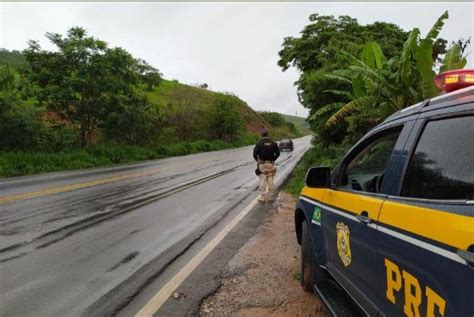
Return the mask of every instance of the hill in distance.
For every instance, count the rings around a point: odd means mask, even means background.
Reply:
[[[309,123],[305,120],[307,119],[302,117],[297,116],[282,114],[286,121],[293,123],[297,128],[304,129],[309,129],[310,127]]]
[[[163,80],[159,86],[151,91],[143,91],[148,99],[154,106],[158,107],[163,115],[171,119],[169,125],[174,123],[172,118],[178,114],[182,117],[187,117],[192,120],[196,120],[199,125],[199,116],[203,115],[205,111],[210,111],[211,106],[219,96],[225,95],[223,93],[210,91],[206,89],[191,86],[180,83],[175,80]],[[262,128],[273,130],[272,126],[246,103],[234,95],[232,95],[236,100],[236,105],[239,109],[239,111],[244,122],[246,132],[253,135],[258,136]],[[188,128],[200,129],[192,124]]]
[[[150,91],[142,88],[142,94],[145,95],[152,105],[158,108],[163,117],[163,122],[165,126],[162,137],[164,143],[173,143],[183,141],[190,141],[203,138],[207,139],[210,138],[202,133],[204,122],[201,117],[204,117],[206,111],[210,111],[212,105],[219,96],[228,95],[220,92],[215,92],[202,88],[190,86],[180,83],[176,80],[169,80],[163,79],[159,86]],[[248,104],[236,96],[231,94],[236,100],[235,104],[238,108],[244,122],[245,132],[251,139],[256,139],[260,136],[260,132],[263,128],[268,129],[274,138],[279,138],[283,136],[296,137],[300,135],[300,131],[290,131],[289,129],[280,127],[274,127],[257,112],[251,108]],[[9,51],[0,47],[0,65],[8,65],[14,69],[18,69],[28,66],[27,62],[21,52],[17,51]]]

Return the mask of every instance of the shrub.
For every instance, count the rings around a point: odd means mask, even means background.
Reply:
[[[178,143],[167,146],[167,151],[166,151],[168,156],[178,156],[185,155],[189,153],[189,149],[184,142],[179,142],[181,143]]]
[[[247,134],[243,134],[239,135],[239,136],[233,144],[233,145],[237,147],[250,145],[255,143],[258,142],[259,138],[257,135],[246,133]]]
[[[221,150],[233,147],[228,143],[221,140],[215,140],[211,142],[210,147],[211,151]]]
[[[211,150],[211,146],[210,143],[204,140],[197,140],[199,141],[192,142],[191,145],[191,153],[206,152]]]

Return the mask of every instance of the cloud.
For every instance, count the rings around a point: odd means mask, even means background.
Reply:
[[[446,8],[450,11],[450,17],[440,36],[452,41],[462,37],[474,36],[474,3],[254,3],[90,3],[0,3],[0,47],[11,49],[24,49],[29,38],[39,40],[44,47],[50,48],[44,38],[46,32],[64,33],[70,26],[83,26],[94,36],[107,41],[110,45],[123,47],[137,57],[143,58],[162,71],[165,77],[187,83],[208,83],[213,90],[234,92],[257,110],[270,110],[291,114],[306,115],[308,111],[299,104],[293,84],[298,79],[298,73],[293,68],[284,73],[277,65],[278,55],[284,36],[296,36],[308,22],[308,16],[312,13],[339,15],[349,15],[358,19],[363,24],[379,21],[393,22],[407,31],[418,26],[425,34]],[[471,53],[469,66],[474,67]]]

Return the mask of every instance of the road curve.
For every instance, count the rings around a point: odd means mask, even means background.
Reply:
[[[256,192],[257,180],[254,171],[256,167],[251,155],[251,147],[205,153],[120,166],[6,179],[0,179],[0,316],[71,316],[93,314],[92,308],[100,306],[98,302],[104,303],[115,294],[126,294],[122,300],[126,303],[148,279],[156,278],[165,267],[186,252],[188,246],[233,209],[243,200]],[[295,151],[282,153],[277,165],[281,174],[285,174],[295,160],[310,146],[310,136],[295,140]]]

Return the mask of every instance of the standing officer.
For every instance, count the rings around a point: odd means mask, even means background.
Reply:
[[[262,139],[255,145],[253,153],[253,157],[257,162],[260,173],[259,177],[260,177],[259,187],[260,195],[258,198],[258,202],[265,203],[265,193],[268,184],[269,196],[269,201],[273,201],[273,179],[276,172],[276,168],[274,163],[280,155],[279,146],[269,138],[268,132],[265,128],[262,131]]]

